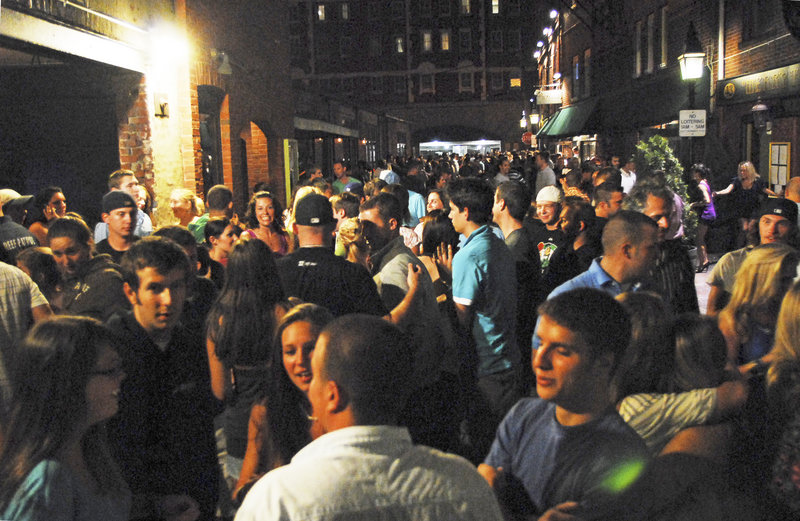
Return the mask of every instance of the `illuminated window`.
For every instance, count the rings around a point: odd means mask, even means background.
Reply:
[[[500,10],[500,0],[492,0],[491,5],[491,10],[492,14],[499,14]]]
[[[450,40],[451,35],[449,30],[441,30],[441,51],[449,51],[451,47]]]
[[[642,45],[641,47],[642,39],[642,33],[643,25],[641,21],[637,21],[635,26],[634,35],[634,77],[639,77],[642,73]]]
[[[464,15],[468,15],[471,14],[471,0],[460,0],[460,13]]]
[[[432,52],[432,32],[428,30],[422,32],[422,48],[424,52]]]
[[[667,6],[663,6],[661,10],[661,25],[660,44],[661,52],[660,67],[663,68],[667,66],[668,53],[667,52]]]
[[[341,8],[341,16],[342,20],[349,20],[349,4],[345,2],[346,3],[342,3]]]
[[[646,67],[646,73],[650,74],[654,71],[655,33],[655,13],[650,13],[647,18],[647,44]]]
[[[400,54],[404,53],[404,41],[403,37],[396,37],[395,40],[395,53]]]
[[[318,4],[317,9],[317,16],[319,21],[324,21],[326,20],[326,16],[325,5],[323,4]]]

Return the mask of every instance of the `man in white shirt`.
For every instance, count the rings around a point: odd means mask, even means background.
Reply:
[[[624,192],[629,193],[635,184],[637,177],[635,170],[636,166],[633,158],[629,158],[625,163],[624,167],[620,168],[620,172],[622,180],[621,183]]]
[[[236,516],[236,521],[360,519],[381,520],[502,520],[494,493],[465,459],[413,444],[406,428],[394,426],[408,394],[412,369],[410,348],[397,328],[379,318],[362,315],[347,315],[329,324],[319,336],[311,363],[313,375],[308,394],[312,409],[312,435],[316,439],[297,453],[290,464],[271,471],[255,484],[246,497]]]

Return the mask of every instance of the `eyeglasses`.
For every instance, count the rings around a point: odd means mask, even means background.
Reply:
[[[124,374],[124,370],[121,364],[114,367],[108,369],[102,370],[94,370],[90,372],[90,375],[95,376],[105,376],[109,377],[116,378]]]

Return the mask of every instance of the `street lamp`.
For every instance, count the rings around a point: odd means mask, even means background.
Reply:
[[[678,58],[680,66],[681,74],[683,80],[695,80],[701,78],[703,74],[705,54],[696,32],[693,24],[690,23],[684,52]]]

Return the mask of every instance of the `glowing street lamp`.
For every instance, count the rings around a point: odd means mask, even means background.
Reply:
[[[680,66],[682,80],[695,80],[702,77],[704,68],[705,53],[699,40],[693,24],[690,23],[684,52],[677,58]]]

